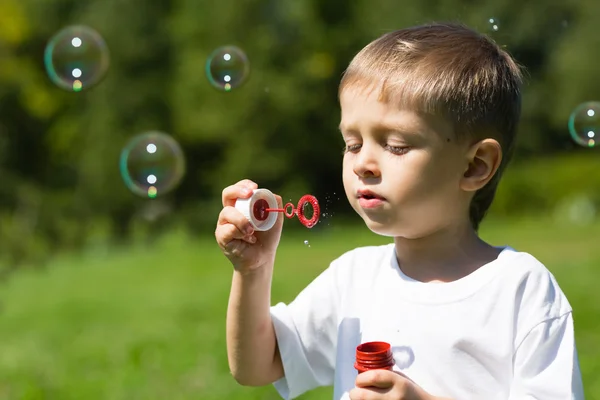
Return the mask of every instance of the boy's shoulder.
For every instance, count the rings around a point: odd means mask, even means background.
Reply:
[[[540,325],[554,321],[559,321],[567,315],[573,312],[572,307],[554,275],[541,261],[531,254],[517,251],[508,247],[500,254],[499,260],[500,272],[497,277],[496,287],[492,296],[496,296],[496,308],[503,309],[513,316],[516,329],[515,343],[521,343],[527,335]]]
[[[543,263],[530,253],[519,251],[507,246],[498,257],[499,271],[496,284],[499,292],[503,291],[511,299],[507,303],[514,310],[520,333],[527,332],[538,324],[547,321],[559,318],[573,311],[570,303],[554,275]]]
[[[503,248],[496,261],[499,265],[500,274],[505,276],[510,279],[514,280],[522,287],[534,283],[548,289],[552,287],[559,289],[558,283],[553,273],[538,259],[533,255],[529,253],[515,250],[514,248],[508,246]]]

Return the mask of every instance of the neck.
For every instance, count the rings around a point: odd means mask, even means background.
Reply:
[[[398,263],[404,274],[418,281],[425,282],[450,282],[463,278],[482,266],[498,257],[499,251],[479,238],[469,222],[459,226],[447,227],[421,238],[409,239],[400,236],[394,239]]]

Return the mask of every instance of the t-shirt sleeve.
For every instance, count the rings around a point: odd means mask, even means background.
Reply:
[[[284,368],[284,377],[273,384],[283,399],[293,399],[308,391],[321,386],[329,386],[333,384],[335,367],[337,336],[337,328],[339,299],[336,281],[336,262],[334,262],[312,282],[288,305],[281,303],[271,307],[271,315]]]
[[[535,326],[525,337],[517,349],[514,356],[514,375],[509,400],[563,400],[567,399],[576,400],[584,400],[584,395],[574,335],[573,313],[569,312],[559,317],[547,320]]]

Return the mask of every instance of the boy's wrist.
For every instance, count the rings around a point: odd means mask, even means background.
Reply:
[[[265,274],[270,275],[273,269],[274,262],[270,262],[250,269],[243,268],[239,268],[234,265],[234,275],[237,275],[245,280],[259,279],[264,278]]]

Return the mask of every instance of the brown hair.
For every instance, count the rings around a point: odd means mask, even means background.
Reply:
[[[469,215],[473,228],[477,230],[492,202],[501,176],[512,156],[521,109],[521,92],[522,76],[520,68],[509,54],[487,37],[463,25],[436,23],[399,30],[386,34],[367,45],[354,58],[345,72],[340,85],[339,93],[349,86],[359,84],[367,88],[381,87],[380,101],[391,101],[400,106],[445,117],[452,124],[459,140],[480,140],[490,137],[499,141],[504,155],[500,167],[488,184],[476,192],[471,202]]]

